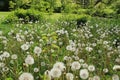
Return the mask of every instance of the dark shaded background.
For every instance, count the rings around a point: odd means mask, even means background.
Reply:
[[[0,0],[0,11],[9,11],[9,0]]]

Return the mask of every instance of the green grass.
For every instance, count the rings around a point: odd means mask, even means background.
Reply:
[[[4,31],[5,33],[5,34],[12,28],[12,24],[8,24],[10,25],[6,24],[1,24],[1,20],[2,20],[10,14],[10,12],[0,12],[0,30]]]
[[[97,75],[101,77],[101,80],[111,80],[112,73],[113,74],[118,74],[119,76],[119,72],[114,72],[112,69],[112,68],[116,63],[112,60],[115,60],[117,57],[118,56],[117,51],[113,51],[118,49],[112,44],[113,40],[119,38],[119,33],[115,33],[119,28],[120,27],[114,28],[117,30],[111,33],[108,32],[117,25],[120,25],[120,20],[113,19],[99,18],[91,18],[90,22],[88,26],[83,26],[79,28],[75,29],[77,24],[73,24],[72,26],[65,25],[67,24],[59,25],[63,23],[61,21],[60,24],[54,22],[61,17],[64,17],[68,15],[66,14],[60,14],[58,13],[54,14],[44,13],[45,19],[47,19],[47,21],[45,23],[41,24],[42,23],[34,24],[21,24],[16,23],[12,24],[0,24],[0,30],[4,31],[3,32],[5,37],[7,37],[8,42],[5,48],[6,51],[10,52],[11,56],[12,54],[16,54],[19,56],[15,63],[9,63],[11,58],[6,58],[5,62],[10,68],[11,72],[7,71],[10,73],[1,73],[4,74],[1,78],[0,76],[0,80],[8,80],[5,78],[13,78],[13,80],[18,80],[18,76],[19,77],[22,72],[28,72],[28,71],[34,75],[34,77],[37,77],[37,75],[41,75],[39,80],[43,80],[44,74],[43,76],[43,74],[45,70],[50,70],[56,61],[63,61],[64,65],[65,64],[68,62],[66,60],[65,63],[64,63],[63,58],[66,56],[73,57],[74,52],[67,50],[66,51],[66,46],[68,46],[71,44],[67,43],[71,40],[75,40],[76,41],[75,44],[83,44],[83,42],[86,46],[80,47],[82,46],[75,47],[81,50],[77,52],[80,54],[76,55],[81,59],[81,58],[85,60],[85,64],[86,63],[89,65],[93,64],[95,66],[96,70],[94,73],[89,73],[92,75]],[[24,60],[25,60],[27,55],[25,51],[22,51],[21,46],[22,45],[27,42],[31,41],[29,42],[33,41],[34,42],[27,51],[29,52],[29,54],[33,56],[35,60],[35,64],[30,66],[26,67],[23,66]],[[42,49],[41,57],[38,57],[34,54],[33,53],[34,47],[39,46],[39,44]],[[101,74],[103,68],[108,68],[109,70],[108,74],[104,75]],[[40,73],[33,73],[32,69],[35,67],[41,68],[40,69]],[[60,35],[55,32],[59,30],[59,29],[63,31],[67,31],[68,36],[65,34],[60,34]],[[19,42],[15,38],[19,33],[19,36],[23,36],[24,38],[23,40]],[[101,44],[105,41],[109,42],[108,46],[112,47],[112,49],[111,51],[107,50],[107,46],[105,44]],[[85,50],[87,46],[87,45],[91,45],[93,49],[92,52]],[[4,45],[2,42],[3,41],[1,38],[0,49],[3,50],[4,50]],[[112,51],[116,54],[111,54],[113,55],[109,58],[106,54]],[[48,66],[40,66],[39,62],[40,63],[44,61]],[[66,71],[71,72],[71,70],[66,64]],[[91,34],[94,36],[89,38],[83,36]],[[2,15],[0,16],[7,16],[9,13],[4,14],[4,12],[0,14]],[[11,35],[7,35],[7,33],[11,30],[13,31]],[[96,46],[94,47],[90,44],[95,43],[96,43]],[[102,33],[103,34],[107,34],[102,38],[101,37]],[[100,50],[103,52],[99,54],[98,54],[98,50]],[[69,15],[73,16],[77,16],[78,15],[72,14]],[[60,42],[64,43],[61,45],[57,44]],[[27,30],[28,34],[24,34]],[[96,25],[96,24],[100,27],[95,27]],[[49,41],[53,43],[48,44]],[[72,59],[72,62],[74,62],[74,59]],[[79,73],[79,71],[75,71],[78,73]],[[58,80],[63,80],[62,78]],[[74,29],[76,30],[74,32],[73,29]],[[49,79],[44,79],[44,80],[48,80]],[[18,25],[16,28],[16,24]],[[54,43],[51,41],[55,41]],[[12,71],[16,71],[15,73]],[[62,21],[64,21],[63,18]],[[93,28],[90,27],[93,26]],[[97,31],[98,29],[99,31],[99,32]],[[20,37],[21,39],[23,38],[21,37]],[[80,36],[75,36],[78,35]],[[99,40],[100,38],[100,42]]]
[[[111,26],[111,25],[115,26],[116,25],[120,25],[119,21],[120,23],[120,19],[112,19],[102,18],[96,17],[92,17],[90,20],[90,25],[95,26],[97,24],[102,27]],[[45,18],[46,20],[47,18],[47,21],[53,24],[60,18],[65,17],[70,15],[71,16],[79,16],[75,14],[71,14],[59,13],[51,13],[53,14],[47,13],[43,13]],[[13,24],[3,24],[2,25],[1,20],[4,20],[2,19],[6,17],[11,13],[9,12],[0,12],[0,20],[1,18],[0,23],[0,30],[3,30],[6,34],[12,27],[13,29],[12,25],[13,27]]]
[[[11,13],[9,12],[0,12],[0,17],[5,17]]]

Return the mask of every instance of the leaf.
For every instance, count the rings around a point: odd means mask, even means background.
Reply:
[[[7,78],[4,80],[14,80],[11,78]]]
[[[59,49],[60,47],[54,44],[51,45],[51,46],[56,49]]]

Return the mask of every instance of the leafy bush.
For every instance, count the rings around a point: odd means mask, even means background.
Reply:
[[[120,15],[120,1],[116,1],[112,6],[118,15],[119,13]]]
[[[74,13],[79,14],[86,14],[90,15],[92,11],[90,10],[92,9],[84,9],[80,8],[80,9],[74,11]]]
[[[48,12],[50,8],[50,4],[48,2],[40,0],[42,1],[36,4],[31,5],[31,7],[39,11],[44,12]]]
[[[112,9],[105,9],[103,10],[104,14],[105,15],[107,16],[105,17],[114,17],[115,11]]]
[[[31,6],[31,0],[9,0],[9,7],[12,11],[13,10],[20,8],[25,9],[29,9]]]
[[[13,12],[12,11],[12,15],[11,13],[5,20],[5,23],[10,22],[8,23],[14,22],[18,22],[16,21],[22,22],[26,23],[31,22],[35,23],[37,21],[41,21],[43,18],[42,12],[41,14],[39,11],[32,9],[25,10],[23,9],[18,9],[16,10]],[[19,21],[19,20],[20,20],[21,21]]]
[[[101,10],[99,9],[95,10],[92,14],[92,16],[95,16],[108,18],[114,17],[115,11],[112,9],[108,9],[110,8],[106,9],[108,8]]]

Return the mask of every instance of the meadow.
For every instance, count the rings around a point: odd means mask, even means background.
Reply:
[[[118,19],[104,18],[94,17],[89,19],[84,25],[80,25],[78,26],[76,21],[67,21],[63,19],[58,19],[67,15],[63,14],[55,14],[49,15],[51,14],[44,13],[46,21],[33,23],[34,22],[30,22],[26,24],[24,23],[16,23],[4,24],[0,23],[0,80],[119,80],[120,74],[120,24],[120,20]],[[6,16],[10,13],[6,13],[0,12],[1,21],[4,19],[2,18]]]

